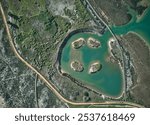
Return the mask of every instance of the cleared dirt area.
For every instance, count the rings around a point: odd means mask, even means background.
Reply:
[[[133,76],[134,83],[133,87],[132,87],[130,92],[132,97],[133,98],[139,102],[143,103],[145,106],[150,107],[150,50],[146,43],[141,38],[136,35],[132,33],[128,33],[130,34],[124,36],[123,44],[126,49],[127,49],[130,54],[132,63],[133,63],[134,69],[134,78]]]

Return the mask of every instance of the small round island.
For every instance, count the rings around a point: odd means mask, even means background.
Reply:
[[[83,65],[81,64],[82,63],[76,60],[74,61],[72,61],[70,65],[73,70],[77,72],[82,72],[84,69]]]
[[[72,46],[74,49],[78,49],[82,47],[85,43],[85,40],[82,38],[80,38],[72,42]]]
[[[95,48],[95,49],[100,47],[101,45],[100,41],[97,40],[91,37],[90,36],[87,40],[87,46],[89,46],[91,48]]]
[[[95,73],[101,70],[102,66],[102,65],[99,61],[95,61],[97,62],[92,62],[94,63],[90,64],[89,68],[88,73],[91,74]]]

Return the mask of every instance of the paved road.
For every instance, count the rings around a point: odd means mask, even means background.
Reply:
[[[66,103],[77,106],[86,105],[105,105],[105,104],[109,105],[113,104],[120,105],[122,104],[127,105],[134,107],[144,107],[140,105],[135,103],[122,101],[114,101],[98,102],[86,102],[88,103],[80,102],[74,102],[67,99],[60,94],[57,90],[53,84],[53,83],[48,80],[37,70],[24,59],[18,52],[14,44],[9,28],[7,22],[5,14],[1,3],[0,4],[0,9],[2,16],[3,20],[6,30],[8,36],[9,42],[14,53],[18,58],[20,60],[28,67],[37,74],[40,79],[43,80],[46,86],[53,91],[53,92],[59,99],[65,103]]]

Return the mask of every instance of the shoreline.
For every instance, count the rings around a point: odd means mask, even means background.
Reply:
[[[144,34],[142,35],[135,31],[129,31],[126,35],[130,34],[130,33],[135,35],[139,37],[146,45],[146,47],[147,45],[149,49],[150,47],[149,48],[150,43],[150,39],[149,41],[146,37],[144,39]]]
[[[76,84],[89,90],[90,91],[91,91],[97,94],[105,96],[105,98],[114,99],[119,99],[123,97],[124,92],[122,92],[123,88],[120,93],[114,96],[110,95],[106,93],[104,93],[96,88],[95,88],[90,85],[89,86],[85,84],[83,86],[83,83],[74,78],[69,75],[69,73],[68,73],[61,68],[61,57],[63,49],[67,43],[68,40],[74,35],[80,33],[88,33],[95,34],[99,36],[100,36],[104,35],[100,33],[102,32],[97,32],[97,30],[86,28],[87,29],[80,29],[74,30],[70,32],[68,32],[60,45],[57,53],[57,57],[55,62],[54,65],[58,71],[58,72],[60,75],[65,77],[69,79],[75,83]],[[122,80],[123,82],[123,79]]]
[[[137,20],[136,21],[137,23],[141,21],[142,21],[142,20],[146,14],[147,14],[150,9],[150,8],[146,8],[143,13],[139,16],[138,15],[136,16]]]
[[[120,61],[118,61],[119,63],[118,64],[121,72],[122,80],[122,88],[120,89],[122,89],[120,93],[120,96],[117,98],[115,99],[119,99],[122,98],[125,92],[125,86],[126,88],[125,83],[125,77],[124,70],[120,62]],[[113,56],[113,58],[115,58],[111,51],[112,47],[111,47],[110,43],[113,39],[114,42],[115,40],[112,36],[108,41],[107,43],[108,47],[108,51],[111,56]]]

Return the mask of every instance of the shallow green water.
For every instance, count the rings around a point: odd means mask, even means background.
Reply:
[[[70,38],[65,47],[63,52],[61,61],[62,69],[68,73],[73,77],[82,81],[83,81],[94,88],[98,90],[102,91],[102,92],[112,96],[118,96],[119,93],[120,95],[122,88],[122,79],[121,72],[119,68],[119,65],[110,63],[106,61],[106,57],[108,54],[108,47],[107,42],[111,35],[107,33],[101,37],[97,35],[85,33],[78,33]],[[101,47],[97,49],[92,49],[86,46],[83,47],[75,51],[80,51],[80,53],[82,56],[81,62],[83,62],[85,69],[84,71],[80,73],[78,72],[73,71],[70,67],[71,58],[70,60],[71,53],[70,55],[71,49],[71,44],[72,42],[81,37],[82,37],[86,39],[90,37],[93,37],[101,42],[102,47]],[[90,63],[95,60],[99,60],[101,62],[102,66],[102,70],[94,74],[88,74],[88,68]]]
[[[68,40],[66,45],[63,50],[62,54],[61,63],[61,67],[62,69],[73,77],[82,81],[94,88],[98,90],[99,90],[105,94],[112,96],[119,96],[122,91],[123,84],[122,79],[122,74],[119,66],[106,61],[106,56],[108,56],[108,47],[107,43],[110,37],[111,38],[112,37],[110,33],[106,32],[103,36],[94,35],[94,34],[83,33],[79,33],[73,36]],[[131,13],[133,17],[131,21],[127,24],[119,27],[113,26],[111,28],[115,34],[119,35],[128,33],[130,31],[138,33],[142,37],[149,43],[150,43],[150,9],[147,9],[142,19],[138,21],[134,12],[131,12]],[[86,46],[83,47],[78,50],[82,56],[80,61],[84,64],[85,68],[85,70],[81,73],[76,72],[71,69],[70,67],[70,63],[71,59],[70,60],[71,54],[71,42],[81,37],[82,37],[86,39],[89,37],[93,37],[101,41],[102,47],[97,49],[91,49]],[[102,69],[101,71],[91,75],[87,73],[88,71],[88,67],[92,60],[99,60],[102,64]]]
[[[114,26],[111,28],[115,34],[122,35],[120,34],[125,34],[131,31],[134,32],[138,33],[141,37],[145,39],[147,42],[148,43],[150,44],[150,8],[148,8],[145,12],[144,17],[139,20],[137,20],[136,15],[134,12],[131,13],[132,15],[133,16],[131,21],[129,21],[131,22],[127,24],[122,26],[117,26],[119,27]]]

